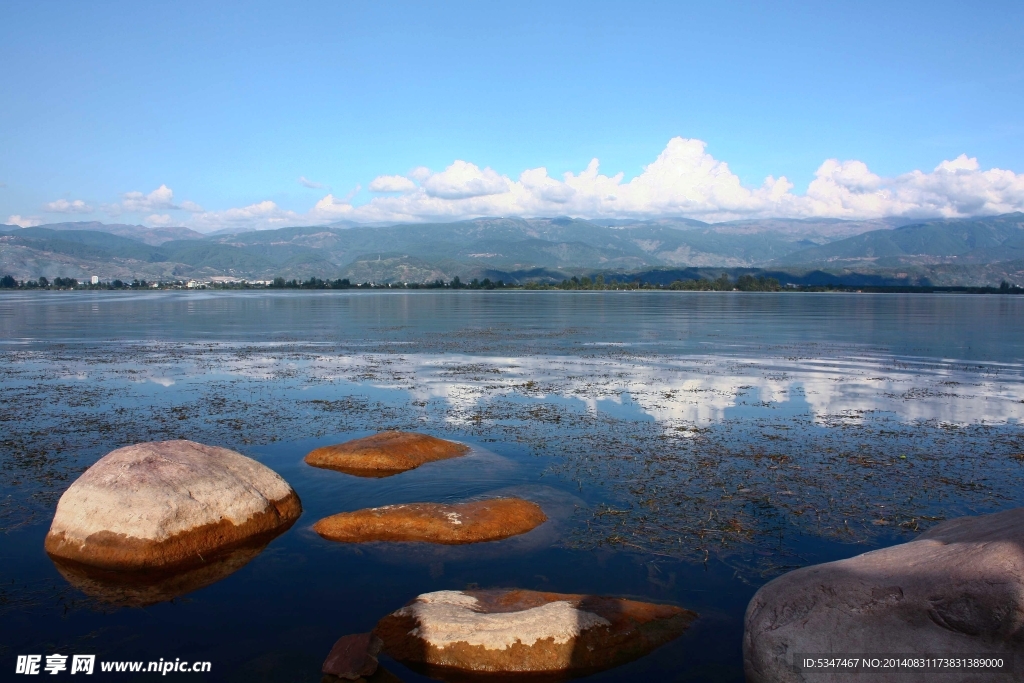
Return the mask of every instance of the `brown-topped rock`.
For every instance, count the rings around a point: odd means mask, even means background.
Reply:
[[[446,564],[510,558],[523,561],[530,555],[547,550],[563,541],[572,526],[571,521],[577,510],[588,508],[586,502],[562,490],[536,485],[520,485],[487,492],[488,497],[519,498],[539,504],[547,520],[529,532],[485,543],[463,544],[373,542],[367,543],[339,543],[336,551],[347,556],[351,555],[384,565],[401,567],[405,570],[425,570],[435,577],[443,575]],[[478,453],[474,449],[473,458]]]
[[[519,674],[585,673],[613,667],[640,657],[682,634],[698,615],[676,606],[652,604],[617,598],[516,590],[476,590],[468,591],[441,591],[424,594],[380,621],[374,632],[384,641],[384,651],[396,659],[442,679],[463,672]]]
[[[370,676],[375,673],[378,667],[377,655],[380,651],[382,642],[378,637],[370,633],[343,636],[335,643],[322,667],[322,673],[334,676],[341,679],[354,680]]]
[[[205,564],[221,551],[275,535],[288,528],[302,513],[298,496],[279,475],[258,462],[227,449],[181,440],[138,444],[113,451],[99,460],[77,479],[61,497],[44,548],[55,559],[111,570],[165,569]]]
[[[324,538],[334,541],[356,543],[375,541],[413,541],[454,545],[498,540],[525,533],[544,523],[547,519],[539,504],[516,498],[496,498],[462,504],[418,503],[393,505],[338,514],[319,520],[312,528]]]
[[[330,469],[357,476],[368,477],[386,477],[416,468],[425,463],[457,457],[469,452],[469,448],[462,444],[418,433],[394,431],[386,431],[371,436],[313,450],[305,458],[306,463],[313,466]]]
[[[813,678],[795,669],[793,654],[910,655],[991,654],[1009,661],[1024,661],[1024,507],[996,514],[955,519],[939,525],[910,542],[859,555],[853,558],[795,570],[767,583],[753,597],[745,614],[744,663],[747,682],[756,683],[803,681]],[[892,670],[871,672],[871,682],[933,681],[935,672]],[[1010,672],[986,672],[975,677],[986,682],[1020,680],[1020,669]],[[858,674],[816,671],[813,681],[849,681]]]

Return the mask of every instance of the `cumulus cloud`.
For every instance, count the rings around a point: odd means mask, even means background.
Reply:
[[[147,217],[144,222],[148,225],[156,227],[161,227],[171,225],[173,220],[169,214],[154,214]]]
[[[210,231],[228,228],[245,228],[270,229],[302,224],[305,220],[301,215],[295,212],[283,209],[274,202],[267,200],[243,207],[233,208],[221,211],[205,211],[194,214],[188,222],[189,226],[201,231]]]
[[[284,209],[270,200],[221,211],[207,211],[191,201],[175,202],[172,190],[164,184],[150,193],[130,192],[123,195],[121,203],[105,207],[113,216],[123,211],[148,214],[151,224],[164,220],[168,211],[185,210],[193,215],[182,223],[201,231],[232,227],[269,228],[346,220],[369,223],[457,220],[483,216],[575,216],[585,218],[653,218],[667,216],[691,217],[713,222],[746,218],[831,218],[864,219],[892,216],[916,218],[975,216],[1024,211],[1024,174],[996,168],[983,170],[977,159],[963,155],[943,161],[930,171],[916,170],[890,178],[875,174],[863,161],[826,159],[801,194],[786,177],[768,176],[759,186],[745,186],[727,163],[710,155],[703,140],[675,137],[638,176],[626,180],[624,173],[604,174],[596,157],[581,170],[554,176],[544,166],[525,170],[514,177],[458,159],[441,172],[420,166],[404,175],[381,175],[371,180],[368,189],[377,195],[362,204],[353,203],[360,186],[342,198],[329,192],[304,214]],[[85,212],[85,202],[60,200],[46,206],[56,210]],[[41,222],[35,217],[12,216],[9,221],[33,225]],[[299,183],[315,189],[321,185],[300,176]]]
[[[161,186],[147,194],[137,191],[133,191],[122,194],[122,202],[107,207],[108,213],[117,214],[124,212],[130,213],[139,212],[177,211],[182,210],[194,213],[203,212],[203,208],[198,204],[192,201],[186,200],[179,203],[175,203],[173,190],[162,183]]]
[[[460,160],[457,160],[444,171],[427,176],[422,182],[422,186],[427,195],[431,197],[454,200],[506,193],[510,189],[508,180],[489,168],[481,169],[474,164]]]
[[[415,189],[416,185],[412,180],[404,176],[396,175],[382,175],[371,181],[368,188],[371,192],[383,193],[396,192],[407,192]]]
[[[418,182],[422,182],[432,175],[432,171],[428,168],[424,166],[420,166],[413,169],[408,175],[408,177]]]
[[[78,199],[70,201],[62,198],[55,201],[45,204],[45,210],[49,212],[60,213],[92,213],[95,209],[82,200]]]
[[[147,194],[137,191],[127,192],[122,195],[121,208],[127,212],[143,212],[161,210],[176,210],[180,208],[173,203],[173,191],[163,183],[160,187]]]
[[[329,194],[318,201],[310,213],[315,219],[329,220],[347,217],[355,210],[349,200],[336,198],[333,194]]]
[[[523,170],[516,179],[459,159],[440,173],[421,167],[405,176],[379,176],[370,185],[371,191],[389,193],[357,206],[327,194],[310,213],[310,218],[341,217],[364,222],[447,220],[489,215],[545,216],[568,215],[590,218],[651,218],[663,216],[685,216],[711,221],[766,217],[863,219],[890,216],[921,217],[956,217],[1024,211],[1024,175],[1001,169],[982,170],[976,159],[964,155],[942,162],[930,172],[917,170],[891,178],[874,174],[863,161],[830,159],[822,163],[803,195],[794,193],[794,184],[785,177],[768,176],[759,187],[744,186],[725,161],[710,156],[703,141],[676,137],[638,176],[626,181],[623,174],[604,175],[596,158],[581,171],[553,178],[545,167]]]
[[[955,159],[942,162],[929,173],[918,170],[892,178],[882,178],[870,172],[866,165],[858,161],[827,160],[818,170],[804,198],[794,198],[795,208],[803,214],[844,218],[869,218],[887,216],[933,216],[954,217],[1006,213],[1024,209],[1024,175],[1001,169],[981,170],[977,160],[962,154]]]
[[[6,221],[6,224],[11,225],[16,225],[23,228],[38,226],[42,223],[41,219],[37,217],[25,217],[15,214],[9,216]]]
[[[307,188],[314,189],[322,189],[326,186],[324,184],[307,179],[305,176],[300,176],[297,182],[303,186]]]

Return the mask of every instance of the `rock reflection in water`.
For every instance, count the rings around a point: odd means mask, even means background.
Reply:
[[[229,576],[240,569],[263,551],[276,534],[270,537],[265,536],[252,542],[226,550],[198,565],[179,566],[173,569],[127,571],[113,571],[51,557],[58,571],[73,587],[93,598],[112,605],[127,607],[143,607],[157,603],[169,601],[213,584]]]
[[[378,667],[376,671],[371,675],[357,678],[356,679],[344,678],[328,674],[324,674],[321,679],[321,683],[354,683],[384,683],[402,683],[401,679],[383,667]]]

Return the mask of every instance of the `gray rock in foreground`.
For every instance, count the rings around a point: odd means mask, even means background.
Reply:
[[[749,683],[812,681],[819,683],[868,679],[873,683],[920,681],[1001,681],[1024,680],[1024,586],[1024,507],[996,514],[956,519],[941,524],[913,541],[839,561],[795,570],[772,581],[756,592],[746,612],[743,648],[746,678]],[[939,655],[995,654],[1014,663],[1013,671],[998,673],[960,670],[943,673],[904,670],[858,674],[798,671],[793,665],[794,653]]]

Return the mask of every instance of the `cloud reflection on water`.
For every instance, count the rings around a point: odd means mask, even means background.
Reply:
[[[284,369],[272,355],[226,362],[220,370],[257,379],[281,378],[281,374],[302,376],[320,383],[346,382],[404,394],[413,402],[443,401],[450,409],[448,419],[457,421],[482,408],[492,399],[517,394],[540,401],[573,400],[590,412],[617,413],[616,406],[631,405],[668,428],[680,425],[706,426],[762,408],[812,414],[816,420],[854,419],[866,412],[889,412],[904,422],[931,420],[956,424],[1021,422],[1024,415],[1024,367],[1018,364],[983,364],[863,355],[831,358],[755,357],[713,355],[674,357],[627,355],[621,359],[560,356],[496,357],[455,354],[368,354],[335,356],[319,355]]]

